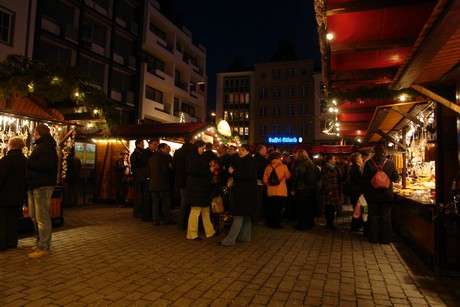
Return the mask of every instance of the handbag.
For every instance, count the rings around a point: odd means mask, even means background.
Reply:
[[[224,211],[225,211],[222,198],[219,196],[212,198],[211,207],[212,214],[213,213],[217,214],[224,213]]]

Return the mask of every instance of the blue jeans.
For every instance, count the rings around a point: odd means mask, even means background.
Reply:
[[[27,191],[28,195],[28,203],[29,215],[33,223],[36,241],[36,246],[38,251],[49,251],[51,246],[52,234],[52,226],[50,214],[50,202],[52,194],[55,188],[54,186],[46,186],[32,189]]]
[[[234,245],[237,241],[247,243],[251,242],[251,228],[252,230],[251,221],[251,217],[247,216],[234,216],[232,224],[230,229],[226,237],[221,241],[222,245],[227,246]]]

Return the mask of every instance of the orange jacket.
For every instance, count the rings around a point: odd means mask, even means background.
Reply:
[[[263,179],[264,184],[267,186],[267,196],[281,196],[288,197],[288,190],[286,182],[287,179],[290,179],[291,174],[287,166],[283,163],[282,163],[281,159],[273,159],[270,164],[267,165],[264,172]],[[277,168],[275,170],[280,180],[280,184],[276,186],[272,186],[268,185],[268,181],[270,174],[272,171],[272,166]]]

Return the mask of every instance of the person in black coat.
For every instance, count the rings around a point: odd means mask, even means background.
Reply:
[[[296,162],[292,174],[290,181],[291,194],[294,195],[297,211],[297,225],[295,228],[298,230],[308,230],[313,228],[314,224],[316,201],[317,175],[316,166],[310,159],[306,150],[300,149],[296,154],[295,158]]]
[[[8,146],[9,150],[6,156],[0,159],[0,247],[0,251],[4,251],[8,248],[16,248],[18,244],[18,234],[19,212],[26,199],[25,172],[27,158],[23,155],[22,150],[25,145],[24,140],[19,137],[14,137],[9,140]]]
[[[228,170],[233,177],[233,200],[230,206],[230,211],[233,215],[233,222],[228,234],[221,242],[221,246],[229,246],[234,245],[237,241],[247,243],[251,242],[251,221],[254,216],[257,216],[258,210],[257,201],[257,196],[254,192],[257,187],[257,165],[255,160],[249,153],[249,145],[243,144],[239,149],[239,158],[235,164],[235,166],[230,166]]]
[[[188,176],[186,182],[186,204],[191,207],[188,221],[187,234],[187,239],[198,241],[202,240],[202,238],[198,236],[198,225],[200,214],[205,232],[207,238],[214,237],[216,233],[210,219],[211,191],[211,173],[214,172],[214,166],[209,164],[207,160],[203,155],[205,148],[205,142],[201,140],[195,141],[195,150],[190,153],[186,158],[186,167]]]
[[[187,178],[186,159],[192,152],[196,150],[194,146],[195,140],[191,134],[187,134],[184,138],[185,143],[183,144],[181,148],[175,151],[173,158],[174,184],[175,189],[179,190],[179,206],[177,220],[177,225],[178,229],[183,230],[187,229],[187,217],[189,214],[189,209],[186,203],[186,182]]]
[[[363,171],[364,197],[365,196],[368,206],[369,239],[371,243],[376,243],[389,244],[391,241],[392,232],[391,225],[391,208],[394,201],[393,185],[392,182],[395,182],[399,179],[399,175],[392,160],[386,158],[387,153],[382,144],[374,146],[374,156],[365,163]],[[378,170],[372,161],[372,160],[378,165],[380,166],[384,164],[383,170],[391,180],[387,189],[376,189],[372,187],[371,180],[377,171]]]
[[[255,219],[266,217],[267,190],[266,186],[263,182],[263,176],[265,169],[269,162],[266,157],[267,153],[267,147],[264,145],[258,145],[255,153],[254,158],[256,162],[257,170],[257,200],[258,214]]]
[[[57,143],[50,133],[50,128],[46,125],[41,123],[36,126],[34,133],[35,146],[26,164],[26,182],[27,186],[29,215],[34,226],[36,241],[36,245],[32,248],[33,252],[29,254],[28,258],[37,259],[48,255],[51,247],[52,239],[52,225],[49,211],[52,194],[56,186],[58,169]]]

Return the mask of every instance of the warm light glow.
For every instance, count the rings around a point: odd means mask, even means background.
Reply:
[[[407,95],[403,94],[401,96],[400,94],[399,100],[403,102],[407,100]]]
[[[335,36],[331,33],[327,33],[326,37],[328,41],[329,40],[332,40],[334,37]]]

